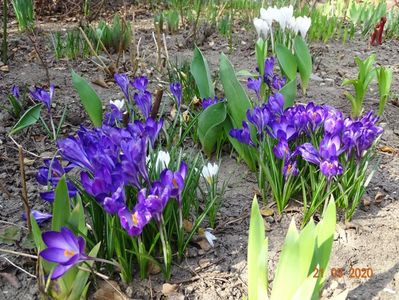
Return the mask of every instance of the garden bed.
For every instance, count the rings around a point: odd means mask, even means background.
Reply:
[[[398,99],[393,98],[386,106],[382,120],[384,131],[375,162],[379,166],[351,223],[338,222],[329,269],[344,268],[344,275],[339,278],[330,275],[322,295],[327,299],[340,291],[350,289],[348,299],[397,299],[399,295],[399,261],[398,257],[399,219],[399,106]],[[228,182],[213,234],[217,237],[214,248],[204,249],[193,243],[189,247],[187,256],[182,262],[173,265],[170,283],[177,299],[183,299],[183,295],[190,299],[241,299],[247,292],[246,257],[250,207],[253,196],[257,189],[256,178],[237,157],[223,153],[220,179]],[[392,88],[393,94],[399,92],[399,83],[396,79],[399,73],[398,41],[386,41],[382,46],[370,47],[368,42],[359,37],[344,45],[333,41],[326,44],[315,43],[311,45],[314,62],[313,74],[307,95],[297,98],[297,102],[306,103],[313,101],[319,104],[328,104],[349,113],[351,105],[342,93],[346,90],[341,85],[343,79],[353,77],[357,71],[353,59],[356,54],[364,58],[375,51],[378,63],[392,67],[394,71]],[[18,151],[7,135],[15,122],[2,110],[0,116],[0,220],[26,226],[20,217],[23,211],[18,158]],[[70,79],[70,68],[93,81],[103,76],[93,63],[88,60],[50,62],[50,81],[56,85],[55,102],[57,112],[61,113],[63,107],[67,106],[67,116],[62,135],[69,135],[76,131],[80,124],[88,121]],[[0,95],[3,100],[13,84],[33,86],[46,82],[45,73],[37,58],[32,55],[33,48],[23,34],[14,33],[9,37],[13,56],[9,64],[9,71],[0,73]],[[220,52],[226,52],[236,70],[255,68],[254,47],[255,34],[238,27],[234,39],[234,49],[230,55],[226,40],[213,35],[200,47],[210,64],[210,70],[216,72]],[[264,218],[269,240],[269,268],[274,271],[291,217],[295,218],[299,225],[302,218],[300,206],[292,202],[281,217],[270,200],[268,206],[273,209],[273,214]],[[0,259],[0,299],[34,299],[38,294],[35,280],[11,265],[8,261]],[[162,296],[163,280],[161,275],[155,275],[146,280],[136,280],[128,287],[115,278],[124,294],[133,299],[156,298]],[[18,136],[18,142],[26,149],[42,157],[50,156],[55,147],[42,133],[38,125]],[[35,178],[36,169],[42,165],[42,159],[26,154],[25,162],[29,200],[32,208],[43,210],[50,209],[39,198],[39,187]],[[144,18],[136,25],[138,29],[136,35],[142,37],[141,45],[146,61],[141,70],[152,70],[155,60],[155,47],[150,30],[143,29],[153,21]],[[192,49],[184,46],[185,33],[166,37],[170,59],[191,60]],[[117,87],[111,84],[108,89],[93,85],[104,101],[119,99],[123,96]],[[35,271],[35,261],[7,254],[8,259],[34,275]],[[366,99],[365,110],[378,109],[378,89],[374,86]],[[351,278],[351,269],[371,268],[373,272],[372,278]],[[21,243],[26,234],[26,230],[21,230],[21,237],[15,245],[6,247],[14,251],[26,252]],[[157,86],[158,72],[149,73],[151,86]],[[42,46],[46,44],[47,29],[39,33]],[[38,27],[51,28],[51,24],[42,23]],[[51,55],[47,48],[42,52]],[[1,223],[0,227],[8,225]]]

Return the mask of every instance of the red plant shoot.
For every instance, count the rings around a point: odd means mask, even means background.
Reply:
[[[385,24],[387,20],[385,16],[383,16],[375,27],[374,31],[371,37],[371,41],[370,42],[372,46],[376,46],[377,44],[382,45],[382,36],[384,29]]]

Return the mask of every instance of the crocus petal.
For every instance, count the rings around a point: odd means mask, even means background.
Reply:
[[[68,262],[71,258],[70,256],[65,255],[66,251],[68,251],[69,250],[58,248],[46,248],[40,252],[40,256],[41,256],[46,260],[51,262],[60,263],[64,263]]]
[[[59,278],[70,269],[74,265],[59,265],[55,267],[52,274],[51,279],[54,280]]]

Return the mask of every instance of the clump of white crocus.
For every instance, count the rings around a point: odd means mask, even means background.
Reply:
[[[265,20],[257,18],[254,18],[253,22],[259,38],[262,38],[267,39],[267,38],[270,28],[268,24]]]
[[[111,104],[117,107],[119,111],[122,111],[124,107],[125,103],[126,102],[122,99],[123,100],[111,100],[110,103]]]
[[[306,17],[297,17],[296,20],[296,27],[298,33],[298,31],[300,32],[302,37],[305,38],[308,31],[311,25],[311,18],[304,16]]]
[[[215,162],[214,164],[208,163],[207,165],[203,166],[202,171],[202,178],[203,176],[210,185],[213,182],[214,176],[215,178],[218,173],[219,169],[219,167]]]

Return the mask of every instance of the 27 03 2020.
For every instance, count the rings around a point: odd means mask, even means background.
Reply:
[[[333,267],[330,271],[330,276],[333,278],[341,278],[347,275],[349,279],[367,279],[373,277],[374,273],[372,268],[370,267],[366,268],[354,267],[349,268],[349,271],[345,270],[345,268],[341,268]],[[323,277],[326,271],[322,268],[315,268],[313,275],[314,278]]]

